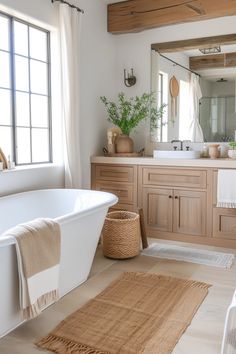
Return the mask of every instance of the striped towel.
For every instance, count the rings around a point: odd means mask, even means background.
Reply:
[[[44,308],[51,304],[59,299],[59,294],[58,290],[61,241],[59,224],[50,219],[36,219],[26,224],[21,224],[7,231],[4,236],[9,236],[14,238],[16,246],[17,259],[18,265],[20,293],[20,306],[23,319],[26,320],[34,318],[40,314]]]

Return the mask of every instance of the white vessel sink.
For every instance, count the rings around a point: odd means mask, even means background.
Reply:
[[[201,152],[199,151],[192,151],[172,150],[165,151],[163,150],[154,150],[153,153],[153,157],[156,158],[163,158],[170,159],[168,158],[186,159],[196,159],[200,158]]]

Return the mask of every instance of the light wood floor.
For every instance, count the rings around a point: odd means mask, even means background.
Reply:
[[[36,319],[24,324],[7,336],[0,340],[0,354],[26,354],[49,353],[38,349],[33,344],[35,340],[45,335],[57,325],[61,320],[84,304],[90,299],[95,296],[124,271],[144,271],[207,282],[213,285],[210,289],[209,294],[195,316],[191,324],[180,340],[172,354],[220,354],[220,348],[226,311],[236,287],[236,262],[230,270],[182,262],[163,260],[159,260],[155,258],[140,256],[131,260],[121,261],[115,261],[103,258],[100,248],[98,249],[90,276],[87,282],[82,285],[63,298],[57,303],[45,311]],[[236,251],[226,249],[222,249],[204,246],[204,248],[235,253]],[[198,248],[202,247],[198,245],[194,246]],[[185,245],[191,247],[194,245]]]

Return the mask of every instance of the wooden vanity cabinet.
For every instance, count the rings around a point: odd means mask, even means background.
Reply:
[[[236,209],[216,208],[217,186],[217,169],[213,168],[168,167],[162,166],[121,164],[101,163],[92,163],[92,189],[110,192],[118,196],[119,200],[118,204],[111,208],[114,210],[120,210],[137,211],[137,208],[143,208],[145,219],[146,229],[148,236],[156,238],[212,245],[232,248],[236,248]]]
[[[139,167],[139,198],[138,203],[143,208],[145,216],[147,231],[153,235],[163,236],[164,232],[176,234],[199,236],[206,236],[207,192],[206,194],[207,180],[207,175],[205,170],[198,170],[152,167]],[[173,188],[165,188],[170,186]]]

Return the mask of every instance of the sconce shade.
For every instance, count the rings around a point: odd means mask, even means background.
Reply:
[[[128,74],[126,69],[124,69],[124,83],[126,87],[131,87],[135,85],[137,81],[136,77],[134,75],[133,69],[132,67],[130,74],[128,71]]]

